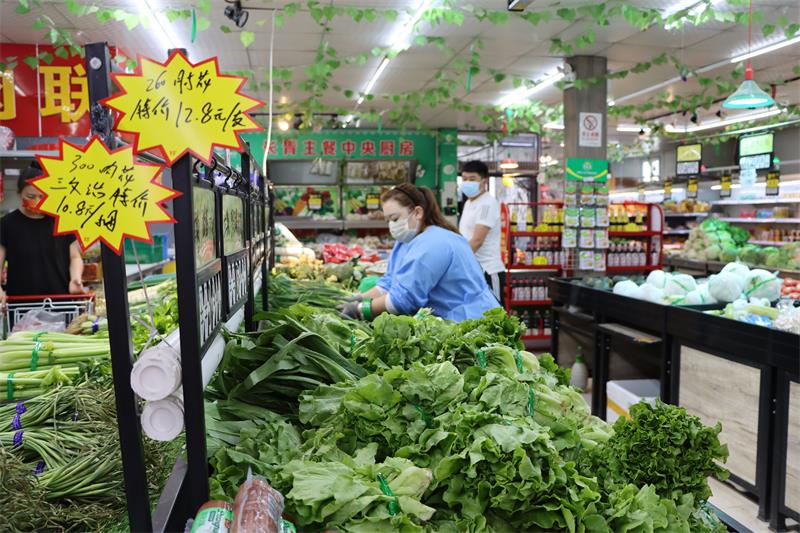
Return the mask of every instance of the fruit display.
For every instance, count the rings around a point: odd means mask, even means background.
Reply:
[[[339,192],[337,187],[329,187],[311,186],[305,187],[299,186],[275,187],[275,212],[277,216],[309,217],[326,220],[340,218]]]
[[[709,203],[694,199],[687,199],[680,200],[680,202],[673,200],[668,200],[663,202],[663,207],[666,213],[699,213],[710,212],[711,206]]]

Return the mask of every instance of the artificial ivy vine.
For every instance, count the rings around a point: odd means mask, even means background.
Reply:
[[[508,134],[520,131],[540,131],[540,124],[561,118],[561,108],[532,101],[502,109],[497,106],[471,104],[464,100],[472,90],[472,80],[482,73],[497,85],[507,80],[507,74],[481,64],[482,41],[478,37],[471,43],[467,58],[456,57],[444,37],[419,35],[412,40],[411,47],[432,47],[450,59],[445,70],[437,72],[431,86],[418,91],[388,95],[360,94],[355,88],[335,86],[331,79],[338,68],[348,65],[363,65],[372,57],[395,57],[402,50],[377,48],[344,58],[324,38],[310,65],[276,68],[271,75],[276,94],[296,87],[308,95],[302,101],[277,106],[277,113],[303,115],[305,127],[315,127],[314,116],[322,112],[351,113],[353,108],[331,109],[322,102],[326,94],[333,90],[352,100],[363,95],[366,105],[356,113],[361,120],[402,128],[424,128],[418,114],[422,108],[449,108],[477,116],[484,128]],[[717,9],[710,0],[704,0],[703,9],[693,6],[664,17],[658,9],[629,5],[621,0],[612,0],[573,7],[558,7],[518,13],[480,8],[453,0],[441,0],[425,11],[421,19],[431,26],[460,26],[469,18],[496,26],[503,26],[513,19],[524,20],[533,28],[557,19],[571,23],[587,20],[586,27],[571,41],[551,39],[551,53],[569,56],[595,43],[597,26],[608,26],[613,20],[622,20],[640,31],[656,25],[678,29],[687,24],[697,26],[713,21],[747,25],[746,0],[727,0],[728,10]],[[644,125],[652,112],[690,112],[707,107],[734,89],[742,69],[737,69],[729,76],[700,76],[671,55],[664,53],[631,67],[594,78],[559,84],[562,89],[570,86],[581,89],[634,74],[643,74],[655,66],[670,62],[684,79],[694,76],[701,87],[700,93],[682,97],[660,94],[640,105],[609,107],[609,115],[633,119]],[[274,12],[276,27],[281,28],[291,17],[307,15],[327,33],[336,17],[347,17],[357,23],[369,24],[379,20],[396,21],[400,14],[397,10],[338,6],[313,0],[285,4]],[[119,21],[130,31],[140,26],[149,27],[150,17],[119,8],[102,8],[91,2],[64,0],[64,6],[76,17],[93,17],[100,24]],[[71,31],[57,26],[49,16],[41,14],[34,21],[33,30],[44,30],[58,57],[83,53]],[[194,18],[198,32],[209,31],[212,0],[195,0],[189,8],[163,8],[162,15],[170,24]],[[800,25],[783,16],[765,22],[762,12],[754,11],[753,18],[765,37],[781,30],[788,39],[800,32]],[[249,30],[235,30],[222,24],[217,30],[223,33],[237,32],[244,49],[253,44],[256,34]],[[269,82],[268,72],[262,80],[251,70],[236,73],[248,77],[252,91],[262,90]],[[41,6],[41,0],[17,0],[16,12],[23,14]],[[39,62],[50,63],[54,57],[48,51],[36,57],[24,57],[23,62],[33,69]],[[16,67],[19,58],[7,57],[0,61],[0,71]],[[531,86],[536,81],[513,75],[513,87]],[[390,109],[380,112],[369,106],[377,100],[391,102]],[[250,25],[264,26],[269,17],[251,21]],[[129,68],[136,64],[133,59],[120,58]],[[294,81],[301,71],[306,79]],[[800,74],[800,67],[795,67],[794,74]]]

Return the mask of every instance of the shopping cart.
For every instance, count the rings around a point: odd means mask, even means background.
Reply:
[[[96,293],[87,293],[85,294],[32,295],[7,296],[6,308],[4,313],[0,313],[0,337],[5,338],[13,329],[15,323],[23,318],[25,314],[32,310],[42,310],[62,314],[64,318],[65,327],[73,320],[83,313],[93,313]]]

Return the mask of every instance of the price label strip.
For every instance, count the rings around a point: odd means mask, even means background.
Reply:
[[[769,196],[775,196],[779,195],[780,173],[775,171],[772,171],[767,173],[765,194]]]
[[[689,178],[687,185],[687,198],[697,198],[698,188],[698,178]]]
[[[310,194],[308,202],[308,206],[309,210],[314,210],[314,211],[322,209],[322,199],[321,195],[317,194]]]
[[[723,175],[720,179],[720,198],[726,198],[731,196],[731,189],[732,179],[731,175]]]
[[[102,241],[117,253],[121,253],[123,241],[126,237],[153,243],[149,225],[155,223],[174,223],[175,219],[162,207],[164,202],[176,197],[179,193],[160,184],[159,177],[163,167],[135,162],[131,146],[110,152],[98,137],[93,137],[84,148],[62,140],[59,147],[60,153],[57,157],[36,156],[45,174],[30,182],[45,195],[37,209],[56,218],[54,231],[57,235],[71,233],[76,235],[81,248],[85,250],[97,241]]]
[[[243,149],[238,134],[263,130],[247,113],[264,105],[261,101],[248,97],[240,92],[247,79],[243,77],[221,74],[216,56],[193,65],[182,53],[175,51],[164,64],[140,56],[137,71],[132,74],[111,74],[122,91],[105,99],[101,103],[119,112],[115,129],[136,135],[135,147],[136,153],[159,148],[170,165],[189,151],[205,163],[210,163],[214,147],[231,148],[238,151]]]

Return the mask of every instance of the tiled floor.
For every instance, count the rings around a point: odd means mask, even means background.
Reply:
[[[768,523],[762,521],[757,518],[758,510],[758,505],[746,496],[740,493],[729,484],[720,482],[715,479],[709,479],[709,484],[712,490],[713,495],[709,500],[713,505],[724,512],[754,533],[766,533],[770,531]]]

